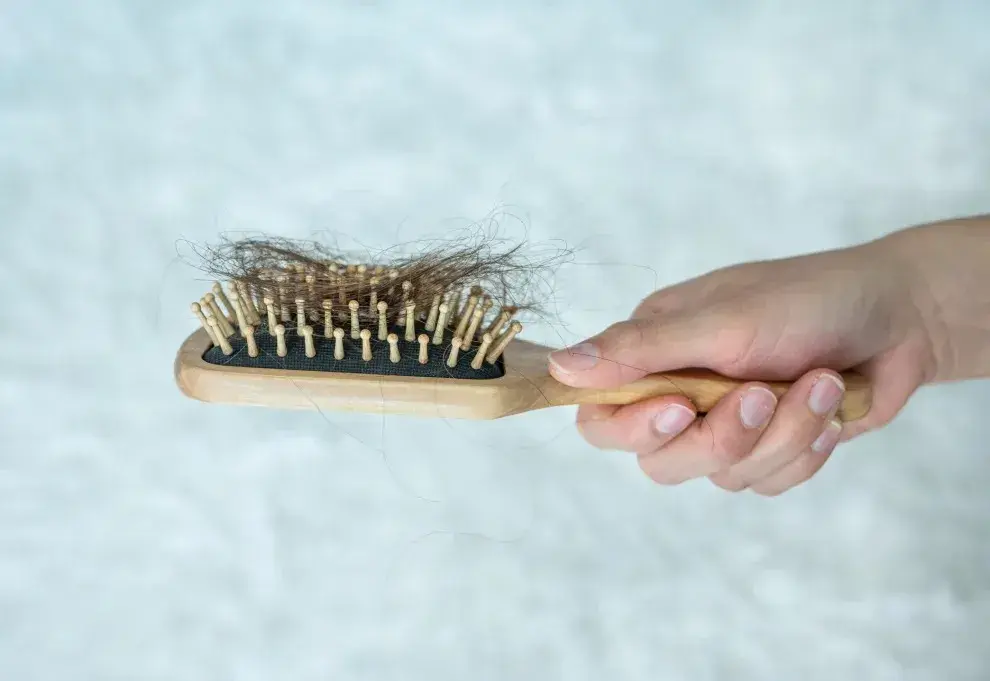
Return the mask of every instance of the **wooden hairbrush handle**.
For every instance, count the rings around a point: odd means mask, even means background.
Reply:
[[[509,413],[519,413],[545,407],[588,404],[625,405],[660,396],[679,395],[688,398],[699,413],[707,413],[725,396],[740,386],[752,380],[730,378],[705,369],[688,369],[648,375],[636,381],[616,388],[604,389],[571,387],[558,381],[549,374],[547,355],[552,348],[517,339],[506,352],[508,376],[516,378],[507,388],[509,393],[517,395],[519,400],[510,401]],[[845,393],[835,417],[845,422],[860,419],[870,411],[872,400],[872,386],[862,374],[850,371],[840,374],[845,384]],[[778,398],[785,394],[794,384],[790,381],[763,381]]]
[[[600,404],[623,405],[635,403],[650,398],[668,395],[681,395],[690,400],[699,412],[706,413],[727,394],[748,381],[729,378],[707,370],[685,370],[650,375],[618,388],[603,390],[562,386],[555,397],[565,399],[572,404]],[[859,419],[866,415],[871,407],[872,391],[869,381],[863,375],[853,372],[841,373],[845,386],[845,392],[836,417],[843,421],[851,421]],[[792,387],[792,382],[766,382],[778,399]]]

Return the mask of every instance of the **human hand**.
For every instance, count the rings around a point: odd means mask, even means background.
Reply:
[[[596,447],[636,452],[642,470],[658,483],[675,484],[703,476],[730,492],[748,489],[765,496],[777,495],[813,477],[838,443],[890,422],[918,387],[934,378],[937,368],[915,271],[886,251],[882,241],[851,248],[773,261],[753,262],[725,268],[654,293],[641,302],[628,321],[619,322],[584,343],[551,354],[550,371],[560,382],[577,387],[611,388],[626,384],[649,374],[687,368],[704,368],[745,382],[699,419],[688,398],[668,395],[625,406],[587,405],[579,407],[577,422],[584,439]],[[866,418],[843,424],[833,418],[844,391],[839,372],[853,369],[865,375],[873,384],[873,404]],[[779,402],[761,381],[796,381]]]

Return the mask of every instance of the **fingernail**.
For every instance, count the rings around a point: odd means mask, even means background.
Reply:
[[[832,420],[811,446],[812,450],[819,453],[829,451],[837,445],[842,428],[842,424],[837,420]]]
[[[808,401],[808,405],[812,412],[818,415],[830,414],[838,405],[844,391],[844,386],[842,382],[831,374],[823,374],[815,383],[811,389]]]
[[[588,370],[597,364],[599,356],[597,347],[590,343],[582,343],[575,346],[552,352],[549,356],[550,363],[559,371],[565,373],[573,373]]]
[[[676,404],[668,406],[657,414],[654,420],[654,424],[657,431],[661,434],[665,436],[675,435],[681,432],[694,421],[695,415],[690,409],[683,405]]]
[[[775,396],[767,388],[755,387],[748,390],[744,395],[740,404],[740,417],[744,426],[751,429],[763,427],[768,422],[775,408],[777,401]]]

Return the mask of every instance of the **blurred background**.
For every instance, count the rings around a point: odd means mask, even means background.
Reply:
[[[526,330],[529,339],[566,344],[626,316],[649,291],[726,264],[848,245],[913,223],[990,210],[990,5],[980,1],[699,2],[586,0],[573,3],[62,1],[7,0],[0,5],[0,279],[7,309],[0,327],[0,671],[15,680],[606,679],[986,679],[990,673],[990,506],[985,383],[925,389],[893,425],[840,449],[814,481],[776,499],[727,494],[702,481],[666,489],[647,481],[629,455],[591,450],[577,437],[568,408],[482,423],[273,412],[195,403],[180,396],[171,376],[175,350],[196,324],[187,306],[206,291],[201,274],[184,263],[183,247],[246,231],[304,238],[332,235],[347,246],[376,249],[494,220],[505,237],[575,247],[575,261],[554,274],[558,323]]]

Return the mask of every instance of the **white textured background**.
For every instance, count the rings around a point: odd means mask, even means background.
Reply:
[[[845,245],[909,223],[990,209],[990,5],[983,1],[585,2],[144,2],[5,0],[0,15],[0,350],[0,678],[21,681],[129,680],[754,679],[990,679],[990,475],[986,383],[925,390],[894,425],[842,449],[811,484],[777,499],[727,495],[704,482],[666,489],[647,482],[629,456],[591,451],[574,434],[569,409],[480,424],[264,412],[199,404],[180,398],[171,377],[173,353],[194,324],[187,303],[204,292],[196,273],[174,261],[176,239],[213,240],[221,231],[262,230],[299,238],[330,229],[378,248],[502,211],[507,229],[539,241],[561,238],[584,250],[556,281],[567,329],[534,329],[530,337],[571,342],[625,315],[650,289],[735,261]]]

